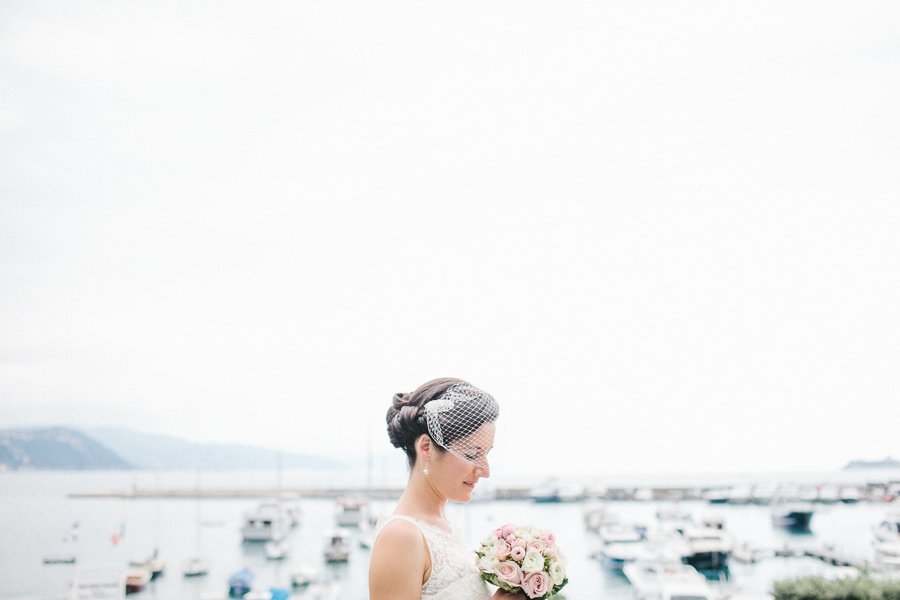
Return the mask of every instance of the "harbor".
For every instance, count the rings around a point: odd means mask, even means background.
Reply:
[[[81,574],[100,565],[114,565],[129,576],[130,598],[212,600],[230,597],[361,600],[367,597],[367,570],[377,516],[391,512],[402,488],[394,482],[369,486],[353,485],[360,478],[319,475],[322,486],[301,485],[311,474],[285,472],[281,486],[264,485],[271,474],[205,473],[202,486],[192,484],[194,473],[114,473],[7,473],[3,501],[8,510],[0,518],[8,539],[23,540],[18,547],[0,546],[1,600],[66,598]],[[891,554],[900,526],[891,516],[900,511],[895,472],[852,481],[845,475],[762,478],[756,483],[673,482],[662,485],[616,481],[580,485],[570,480],[483,486],[469,504],[449,504],[448,517],[473,543],[504,521],[529,522],[554,530],[570,563],[570,581],[562,597],[632,600],[666,573],[663,560],[674,560],[680,577],[710,589],[708,600],[745,596],[769,597],[774,582],[809,575],[837,578],[867,573],[878,577],[895,577],[898,555]],[[805,528],[784,520],[781,508],[790,505],[791,510],[811,509]],[[690,574],[692,569],[703,576],[703,583]],[[240,480],[243,487],[226,484]]]

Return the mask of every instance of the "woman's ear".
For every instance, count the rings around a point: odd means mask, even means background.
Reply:
[[[418,456],[424,459],[429,459],[433,450],[433,446],[431,438],[426,434],[422,434],[417,440],[415,445]]]

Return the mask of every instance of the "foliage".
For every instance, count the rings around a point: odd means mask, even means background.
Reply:
[[[815,576],[776,582],[774,586],[774,594],[775,600],[900,600],[900,580],[875,580],[864,574],[855,578],[851,577],[834,580],[828,580],[819,576]]]

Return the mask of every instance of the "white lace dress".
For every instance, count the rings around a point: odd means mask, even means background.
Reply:
[[[423,584],[421,596],[422,600],[488,600],[491,595],[486,584],[481,578],[476,563],[477,556],[467,543],[459,529],[453,526],[449,533],[432,524],[414,519],[408,516],[392,514],[380,519],[376,526],[376,538],[386,524],[398,518],[414,524],[423,535],[430,553],[431,561],[431,572],[427,581]]]

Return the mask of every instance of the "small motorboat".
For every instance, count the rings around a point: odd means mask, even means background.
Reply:
[[[205,575],[209,572],[209,564],[205,559],[198,557],[189,558],[184,564],[183,571],[184,577],[193,577]]]
[[[125,589],[126,593],[135,593],[141,591],[152,578],[152,574],[150,570],[143,566],[130,568],[126,573],[125,580]]]
[[[272,560],[278,560],[285,559],[288,555],[290,550],[290,546],[286,540],[273,541],[266,542],[264,549],[265,554],[267,559]]]
[[[320,574],[318,568],[310,565],[304,565],[295,570],[291,575],[291,580],[292,586],[301,588],[309,585],[318,580]]]
[[[60,554],[56,555],[48,555],[43,558],[43,564],[72,564],[76,562],[76,558],[75,555],[67,555]]]

